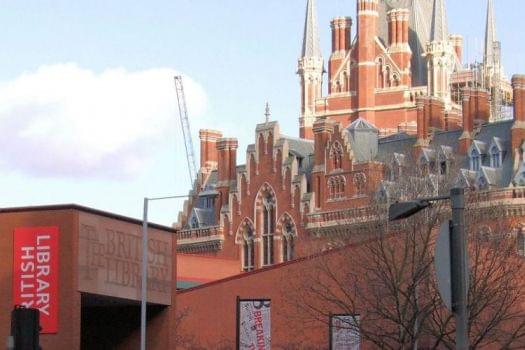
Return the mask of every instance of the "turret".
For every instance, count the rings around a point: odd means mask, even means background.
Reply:
[[[428,88],[430,96],[438,98],[444,102],[447,107],[451,102],[450,86],[450,77],[454,68],[456,60],[456,52],[452,43],[449,38],[448,31],[448,25],[444,0],[434,0],[430,42],[427,45],[426,52],[428,72]]]

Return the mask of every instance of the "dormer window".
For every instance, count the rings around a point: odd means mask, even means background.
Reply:
[[[491,167],[496,168],[497,168],[501,167],[502,159],[500,150],[495,146],[493,147],[492,147],[490,152],[491,160]]]
[[[198,219],[194,216],[191,220],[191,228],[194,229],[198,228],[199,226],[199,224]]]
[[[479,171],[481,166],[481,158],[479,152],[478,153],[477,149],[473,149],[470,156],[470,169],[474,171]]]

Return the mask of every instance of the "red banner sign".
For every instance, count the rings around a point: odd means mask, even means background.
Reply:
[[[58,327],[58,285],[59,281],[58,266],[58,227],[33,227],[29,228],[16,228],[14,232],[13,295],[13,305],[22,305],[29,308],[35,308],[40,310],[40,324],[42,328],[41,333],[57,333]]]

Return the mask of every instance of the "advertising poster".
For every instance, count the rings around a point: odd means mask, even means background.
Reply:
[[[332,315],[330,318],[330,338],[331,350],[360,350],[360,335],[358,326],[359,320],[359,316],[349,315]]]
[[[41,333],[58,333],[58,286],[59,282],[58,259],[59,252],[58,239],[59,232],[58,227],[30,227],[28,228],[16,228],[14,232],[13,249],[13,304],[38,309],[40,313],[40,324],[42,328]]]
[[[271,300],[246,300],[238,299],[237,309],[238,311],[238,327],[237,331],[238,341],[238,349],[243,350],[267,350],[271,349]]]

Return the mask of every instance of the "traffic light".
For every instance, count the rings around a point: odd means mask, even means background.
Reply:
[[[18,305],[13,309],[11,316],[11,334],[14,340],[14,350],[40,350],[39,341],[39,334],[40,330],[39,319],[39,309],[26,308]]]

